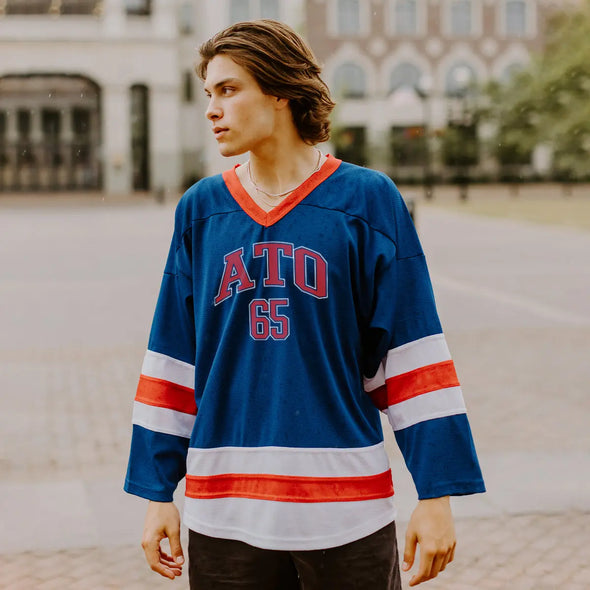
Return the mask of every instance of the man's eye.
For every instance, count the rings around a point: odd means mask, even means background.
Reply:
[[[232,87],[223,87],[222,92],[224,94],[230,94],[235,89]]]

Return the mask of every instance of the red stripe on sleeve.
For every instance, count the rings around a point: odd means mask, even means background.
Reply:
[[[148,405],[169,409],[193,415],[197,415],[197,409],[194,394],[194,390],[171,382],[151,377],[142,374],[140,377],[135,400]]]
[[[441,389],[460,386],[454,365],[452,360],[442,362],[430,365],[387,379],[388,405],[390,406],[423,394]]]
[[[380,474],[370,476],[337,478],[333,477],[315,477],[285,476],[262,474],[226,474],[210,476],[186,476],[186,496],[191,498],[206,499],[232,497],[303,503],[358,501],[390,497],[394,493],[390,469]]]

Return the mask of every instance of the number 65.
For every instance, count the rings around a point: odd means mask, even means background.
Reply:
[[[289,306],[289,299],[256,299],[251,301],[249,306],[250,332],[251,337],[256,340],[267,340],[269,337],[275,340],[284,340],[289,336],[290,326],[288,317],[278,312],[279,308]]]

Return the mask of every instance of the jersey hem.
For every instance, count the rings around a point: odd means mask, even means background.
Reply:
[[[372,534],[394,521],[397,516],[397,511],[394,507],[392,510],[353,529],[329,535],[310,538],[286,539],[256,535],[249,531],[233,528],[225,528],[207,525],[188,514],[183,513],[183,524],[193,531],[212,537],[241,541],[258,548],[270,550],[291,551],[319,550],[341,546],[356,541]]]

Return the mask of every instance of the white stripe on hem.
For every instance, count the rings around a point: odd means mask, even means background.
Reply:
[[[225,447],[209,449],[189,449],[187,459],[187,474],[197,476],[207,476],[232,473],[255,474],[264,474],[311,477],[360,477],[381,474],[390,468],[388,459],[383,442],[373,446],[349,449],[331,448],[252,447]]]
[[[196,499],[186,497],[184,503],[183,523],[190,529],[209,536],[238,540],[263,549],[292,551],[325,549],[342,545],[366,537],[394,521],[397,516],[393,497],[382,499],[353,502],[302,503],[280,502],[242,498]]]

